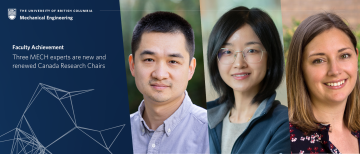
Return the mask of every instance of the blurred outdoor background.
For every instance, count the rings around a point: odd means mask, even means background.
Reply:
[[[135,79],[131,74],[129,68],[128,61],[128,57],[131,53],[131,46],[132,33],[135,25],[141,18],[147,14],[158,11],[166,11],[175,13],[179,15],[189,22],[194,30],[195,36],[195,57],[197,61],[197,64],[193,78],[189,81],[188,85],[187,90],[191,99],[193,103],[206,109],[205,83],[204,82],[204,66],[202,48],[201,26],[200,17],[200,8],[198,0],[120,0],[120,9],[121,15],[122,27],[124,50],[124,54],[125,58],[124,62],[126,66],[127,83],[129,100],[130,113],[136,112],[139,105],[143,99],[142,94],[138,90],[135,84]]]
[[[216,22],[224,13],[233,8],[239,6],[244,6],[250,8],[256,7],[262,10],[270,15],[274,22],[279,32],[280,38],[282,42],[283,31],[282,28],[282,18],[281,13],[280,0],[220,0],[200,0],[201,15],[201,19],[203,42],[203,48],[205,67],[205,74],[206,96],[206,100],[209,101],[216,99],[218,96],[216,92],[212,87],[208,72],[207,61],[207,51],[208,39],[212,29]],[[280,101],[283,104],[287,106],[287,98],[285,74],[284,74],[282,83],[277,90],[277,95],[276,99]]]
[[[357,48],[360,49],[360,0],[281,0],[283,27],[284,39],[284,43],[285,59],[287,56],[287,54],[292,37],[297,27],[303,20],[312,15],[319,13],[329,12],[334,13],[340,16],[348,25],[351,29],[355,35],[357,39]],[[359,69],[360,67],[359,63],[358,65]],[[358,58],[360,62],[360,58],[358,57]]]

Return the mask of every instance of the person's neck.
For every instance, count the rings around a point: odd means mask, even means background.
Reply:
[[[256,103],[252,103],[253,98],[254,98],[258,91],[257,89],[252,91],[242,92],[234,91],[235,101],[234,107],[231,108],[230,113],[231,113],[230,117],[230,121],[233,123],[244,123],[249,121],[250,119],[254,114],[259,105],[259,103],[255,102]]]
[[[312,100],[312,104],[311,102],[313,112],[316,119],[324,124],[330,124],[330,129],[332,132],[337,131],[335,132],[341,131],[341,132],[345,130],[343,129],[346,129],[343,118],[344,118],[344,113],[346,105],[346,100],[342,102],[327,102],[316,100]]]
[[[182,95],[174,100],[173,100],[166,102],[155,102],[150,99],[146,99],[144,98],[145,109],[143,113],[143,118],[146,123],[150,129],[155,130],[168,118],[179,108],[183,101],[185,97],[185,93],[182,94],[184,95]]]

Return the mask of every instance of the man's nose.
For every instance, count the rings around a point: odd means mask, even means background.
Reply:
[[[167,62],[163,62],[156,64],[156,65],[153,72],[152,73],[152,77],[158,80],[162,80],[167,78],[169,77],[169,73],[168,71],[169,69],[166,63]]]

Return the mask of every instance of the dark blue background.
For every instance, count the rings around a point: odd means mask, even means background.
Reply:
[[[123,124],[126,125],[110,150],[114,153],[132,153],[132,148],[128,101],[124,61],[123,46],[121,27],[120,11],[99,11],[103,10],[119,10],[119,0],[113,0],[22,0],[0,1],[0,35],[1,39],[0,46],[0,135],[16,127],[38,84],[42,83],[68,91],[73,91],[91,89],[95,90],[74,97],[73,101],[79,126],[100,130]],[[106,54],[106,61],[60,61],[56,63],[102,63],[106,65],[106,69],[12,69],[12,63],[47,63],[52,64],[57,61],[13,61],[13,53],[24,55],[42,53],[52,55],[102,56]],[[48,148],[54,154],[73,153],[96,154],[109,153],[79,131],[73,131],[69,136],[60,140]],[[12,45],[64,45],[65,51],[50,51],[46,50],[38,51],[18,51],[12,50]],[[21,13],[19,9],[92,9],[93,13]],[[27,21],[18,19],[20,15],[29,16],[44,15],[73,16],[74,21],[53,21],[49,20],[41,21]],[[48,108],[42,106],[38,107],[32,106],[31,111],[46,119],[47,115],[53,112],[46,111]],[[17,17],[13,21],[8,19],[8,8],[17,8]],[[0,141],[0,154],[10,153],[10,149],[3,148],[10,145]],[[31,121],[32,127],[46,125],[49,121],[40,121],[35,119]],[[60,125],[47,132],[34,132],[37,133],[50,133],[63,130],[65,126]],[[54,97],[48,95],[41,98],[45,100],[53,101]],[[49,94],[43,91],[42,95]]]

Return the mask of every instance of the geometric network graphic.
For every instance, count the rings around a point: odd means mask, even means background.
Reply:
[[[69,92],[64,90],[40,83],[39,83],[22,116],[17,126],[13,129],[1,135],[0,136],[0,143],[12,142],[11,150],[10,154],[52,154],[52,152],[48,149],[75,130],[78,130],[88,137],[89,140],[92,140],[112,154],[110,149],[123,129],[125,124],[101,130],[97,130],[89,128],[82,127],[78,125],[73,104],[73,97],[82,94],[92,91],[93,89]],[[60,116],[54,115],[60,120],[56,120],[52,125],[55,127],[64,127],[64,130],[45,134],[43,130],[52,131],[51,123],[52,121],[45,122],[44,126],[36,126],[36,130],[32,128],[31,121],[27,118],[30,118],[34,121],[38,119],[36,116],[40,117],[43,116],[38,110],[34,111],[31,111],[32,107],[36,103],[40,104],[37,106],[46,105],[50,103],[56,103],[51,105],[56,107],[56,109],[60,109],[59,113],[67,113]],[[46,92],[52,96],[55,97],[54,102],[41,100],[38,97],[41,92]],[[71,125],[71,127],[65,127],[59,124],[62,122]],[[42,139],[38,137],[39,135],[44,136],[42,142]],[[49,111],[48,113],[53,113]]]

